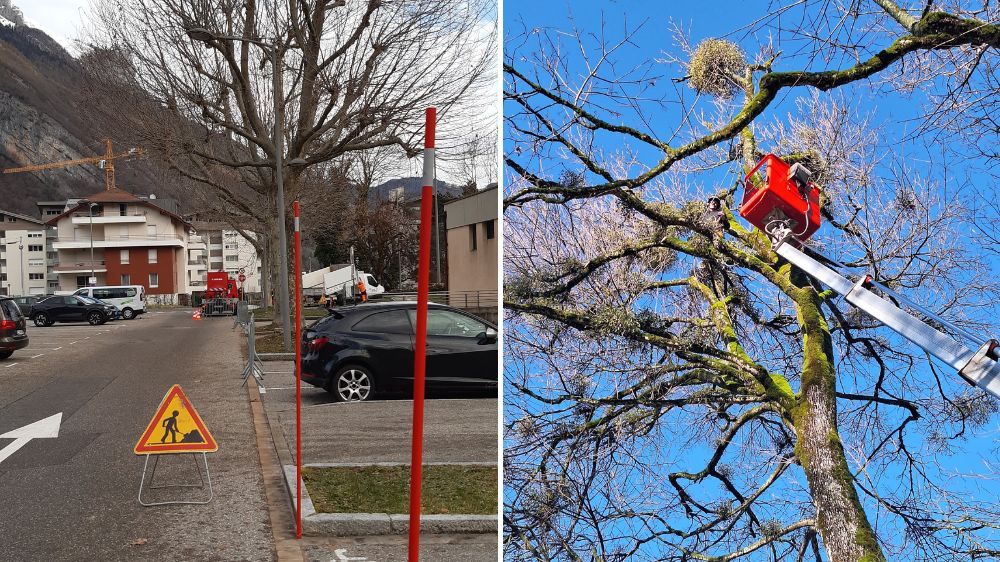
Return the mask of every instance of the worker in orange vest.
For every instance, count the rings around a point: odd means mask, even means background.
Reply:
[[[367,301],[367,295],[365,283],[359,279],[356,286],[357,292],[359,298],[362,303]]]

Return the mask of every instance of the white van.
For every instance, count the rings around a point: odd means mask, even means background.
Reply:
[[[137,315],[146,313],[146,295],[144,286],[140,285],[133,286],[108,286],[88,287],[79,289],[72,294],[86,296],[104,301],[115,306],[119,309],[122,318],[127,320],[133,318]]]

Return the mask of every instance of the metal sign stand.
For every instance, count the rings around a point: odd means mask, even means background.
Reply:
[[[181,504],[192,505],[201,505],[208,504],[214,497],[214,493],[206,453],[202,452],[205,470],[203,475],[197,459],[198,453],[191,453],[200,478],[200,484],[177,484],[153,485],[160,455],[146,454],[138,496],[139,503],[146,507],[164,505],[177,505]],[[143,500],[143,488],[154,489],[183,488],[204,488],[207,480],[209,494],[207,499],[199,501],[191,500],[177,500],[157,502],[148,502]],[[155,456],[148,487],[146,485],[146,474],[150,456]]]
[[[248,338],[248,362],[242,373],[242,382],[241,386],[245,386],[249,378],[253,376],[261,394],[266,392],[263,382],[263,365],[256,352],[255,345],[255,323],[252,313],[246,326],[246,331]]]

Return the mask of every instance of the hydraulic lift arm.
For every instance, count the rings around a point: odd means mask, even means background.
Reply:
[[[847,302],[866,313],[953,368],[968,382],[1000,399],[1000,365],[997,361],[998,342],[975,337],[909,301],[909,305],[979,345],[978,351],[973,351],[950,335],[940,331],[867,288],[872,285],[896,298],[902,298],[865,276],[854,282],[795,247],[794,239],[787,227],[774,230],[776,253],[811,276],[843,296]]]

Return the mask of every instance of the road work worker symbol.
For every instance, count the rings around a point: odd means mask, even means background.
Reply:
[[[134,449],[135,454],[150,454],[212,452],[217,451],[218,447],[203,421],[178,385],[174,385],[166,394],[152,419]]]

